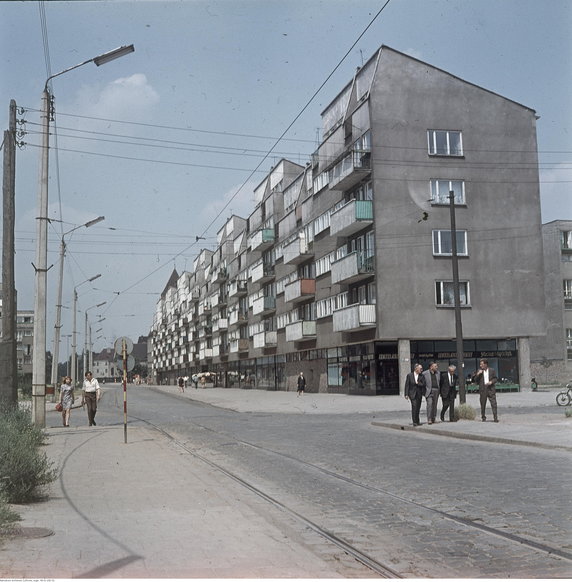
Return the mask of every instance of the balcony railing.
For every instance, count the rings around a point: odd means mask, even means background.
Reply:
[[[257,265],[252,268],[251,272],[252,282],[259,282],[263,283],[269,281],[274,278],[275,272],[274,265],[268,264],[261,261]]]
[[[247,323],[247,315],[244,311],[240,310],[229,312],[228,317],[229,328],[236,325],[242,325]]]
[[[247,280],[235,280],[229,283],[229,294],[228,292],[229,297],[242,296],[247,294]]]
[[[257,349],[269,347],[273,347],[277,345],[277,331],[267,331],[265,332],[261,332],[253,335],[253,347]]]
[[[316,321],[300,321],[293,323],[286,326],[286,341],[291,342],[297,342],[316,338]]]
[[[309,299],[316,294],[316,283],[315,279],[309,279],[301,278],[289,284],[285,285],[285,301],[296,303]]]
[[[252,305],[253,309],[253,315],[266,314],[273,312],[276,308],[276,298],[273,296],[262,296],[254,300]]]
[[[376,306],[373,304],[355,304],[333,311],[333,331],[338,332],[355,331],[367,327],[376,327]]]
[[[239,339],[230,341],[230,353],[248,352],[249,347],[249,343],[248,339],[243,338]]]
[[[202,360],[208,359],[212,359],[213,355],[212,354],[212,348],[204,348],[199,350],[199,359]]]
[[[219,331],[228,329],[228,319],[226,318],[220,318],[214,321],[213,322],[212,329],[213,333],[219,332]]]
[[[307,260],[314,255],[309,250],[309,246],[306,238],[297,237],[291,242],[283,247],[283,258],[284,264],[298,264]]]
[[[359,251],[355,251],[336,261],[332,262],[331,267],[331,277],[332,283],[352,283],[371,276],[374,272],[374,258],[369,252]]]
[[[333,236],[347,237],[372,224],[373,220],[373,201],[369,200],[352,200],[331,214],[330,233]]]
[[[269,229],[261,229],[257,231],[248,238],[248,245],[252,251],[259,251],[264,250],[270,247],[274,244],[275,238],[275,232],[273,227]]]
[[[370,152],[359,150],[352,150],[346,157],[332,168],[330,172],[330,177],[329,188],[335,190],[346,190],[357,184],[371,172],[371,156]]]

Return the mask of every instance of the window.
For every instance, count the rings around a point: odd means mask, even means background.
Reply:
[[[564,250],[572,250],[572,231],[560,231],[561,245],[561,249]]]
[[[428,149],[430,155],[455,156],[463,156],[462,140],[461,131],[429,130],[428,133]]]
[[[452,231],[448,230],[433,230],[433,254],[436,256],[452,256]],[[457,230],[456,234],[457,244],[457,254],[461,256],[468,256],[467,245],[467,231],[463,230]]]
[[[454,193],[454,204],[460,205],[465,204],[465,195],[464,180],[456,180],[432,179],[430,183],[430,199],[432,204],[450,204],[449,198],[449,194],[452,190]]]
[[[572,329],[568,328],[567,330],[566,328],[566,342],[567,356],[567,360],[571,360],[572,362]]]
[[[437,281],[435,286],[436,288],[436,306],[454,307],[454,288],[453,281]],[[460,299],[461,306],[467,306],[470,304],[469,297],[469,285],[467,281],[459,283]]]
[[[572,310],[572,279],[567,279],[563,281],[564,308],[567,310]]]

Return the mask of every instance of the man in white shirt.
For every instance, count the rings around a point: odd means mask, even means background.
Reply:
[[[489,400],[493,414],[494,422],[499,422],[498,419],[496,393],[496,387],[497,377],[494,369],[489,367],[487,359],[481,359],[479,363],[479,370],[473,376],[473,380],[479,383],[479,389],[482,421],[486,422],[486,416],[485,412],[487,399]]]
[[[97,379],[93,378],[92,373],[90,371],[86,372],[84,382],[83,381],[82,404],[87,404],[87,411],[89,426],[96,426],[95,417],[97,409],[97,403],[101,396],[101,390]]]

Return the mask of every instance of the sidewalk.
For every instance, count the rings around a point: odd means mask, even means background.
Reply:
[[[74,427],[72,418],[72,428],[48,428],[47,454],[60,470],[60,478],[51,485],[48,501],[16,507],[21,516],[21,535],[0,542],[0,578],[16,579],[129,578],[215,578],[341,578],[341,566],[349,561],[341,550],[330,550],[328,559],[322,559],[311,552],[311,546],[323,540],[248,490],[184,451],[158,432],[146,428],[129,426],[128,444],[124,444],[123,425],[105,426],[104,419],[95,427]],[[54,426],[59,419],[59,413],[49,411],[48,425]]]
[[[151,389],[210,404],[215,406],[246,413],[335,414],[348,414],[353,413],[374,415],[373,426],[475,440],[542,447],[572,451],[572,418],[565,417],[565,407],[557,407],[555,397],[559,390],[549,390],[497,393],[500,423],[480,422],[480,407],[478,394],[467,394],[466,402],[476,410],[477,416],[475,421],[461,420],[455,423],[443,422],[414,428],[411,424],[410,402],[401,396],[358,396],[338,394],[307,393],[300,397],[294,392],[215,388],[195,388],[190,386],[181,394],[177,386],[152,386]],[[424,402],[421,411],[422,423],[426,420]],[[487,405],[487,415],[492,418],[492,413]],[[534,412],[522,412],[526,408],[534,409]]]
[[[72,413],[72,428],[60,428],[61,417],[50,402],[47,406],[48,443],[44,450],[60,471],[60,478],[52,484],[48,501],[18,507],[23,534],[0,543],[0,578],[321,578],[366,577],[371,574],[349,565],[344,552],[334,548],[324,560],[311,551],[312,545],[324,543],[314,534],[230,479],[225,477],[154,430],[130,424],[127,445],[124,441],[123,425],[106,418],[104,398],[96,427],[77,426],[79,411]],[[129,391],[150,389],[244,413],[323,414],[361,414],[382,435],[390,429],[413,431],[429,439],[451,437],[548,448],[563,452],[572,451],[572,422],[555,403],[555,391],[499,394],[500,423],[464,421],[412,428],[409,402],[399,396],[372,397],[308,393],[298,398],[296,393],[252,390],[189,387],[182,395],[175,386],[150,387],[129,385]],[[478,396],[469,394],[466,401],[478,409]]]

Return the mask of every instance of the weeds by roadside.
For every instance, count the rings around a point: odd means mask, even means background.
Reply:
[[[29,411],[22,410],[12,407],[3,407],[0,411],[0,533],[20,518],[9,506],[9,504],[29,502],[41,498],[43,493],[42,488],[57,479],[57,472],[52,466],[45,453],[39,449],[45,440],[45,434],[41,429],[33,425]]]

